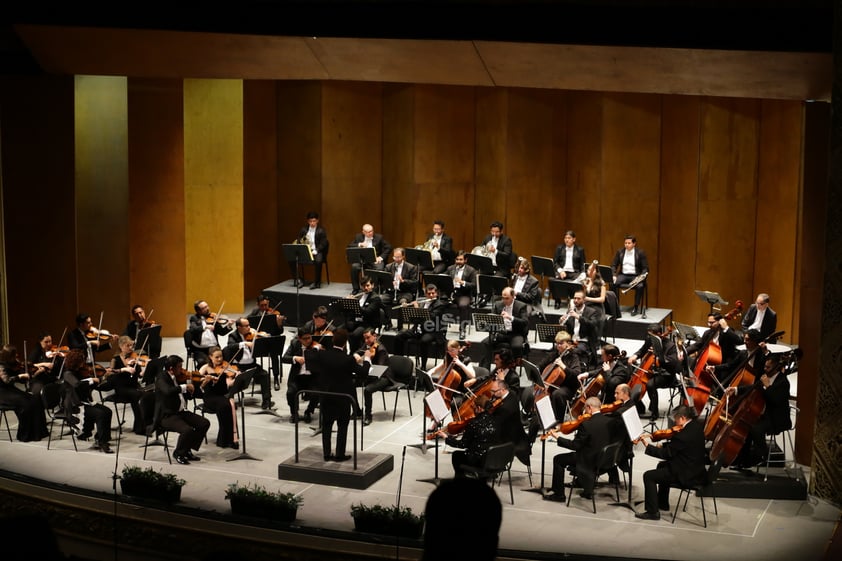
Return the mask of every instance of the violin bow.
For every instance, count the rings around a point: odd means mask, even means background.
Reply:
[[[224,299],[222,303],[220,306],[219,310],[216,314],[212,323],[213,328],[215,329],[215,327],[221,315],[222,310],[225,304],[225,303]]]
[[[67,331],[67,327],[65,325],[61,338],[57,347],[57,349],[61,348],[61,344],[63,341]],[[59,354],[59,350],[56,350],[56,351],[52,359],[51,370],[54,368],[56,358]]]

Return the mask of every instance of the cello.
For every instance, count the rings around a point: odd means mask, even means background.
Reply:
[[[628,383],[631,392],[636,386],[641,386],[639,399],[643,398],[645,394],[650,375],[657,362],[654,352],[650,349],[642,358],[640,366],[633,366],[634,371]]]
[[[542,372],[541,377],[543,381],[543,386],[539,386],[535,383],[534,392],[534,400],[535,402],[549,395],[551,389],[557,388],[563,384],[566,378],[566,374],[565,367],[563,363],[563,357],[570,351],[566,348],[559,357],[554,361],[546,366]]]
[[[570,408],[570,413],[571,417],[579,417],[583,412],[586,400],[590,397],[595,397],[601,392],[606,382],[604,377],[601,372],[583,388],[582,388],[578,397]]]
[[[710,460],[720,459],[722,466],[727,467],[734,462],[741,450],[749,434],[750,429],[759,419],[765,410],[765,398],[762,391],[755,384],[746,395],[739,399],[734,413],[730,420],[726,422],[717,434],[713,442],[710,453]]]

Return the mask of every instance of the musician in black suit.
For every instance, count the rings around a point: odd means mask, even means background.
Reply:
[[[776,312],[769,307],[770,296],[766,293],[762,293],[757,295],[755,303],[750,306],[749,309],[743,317],[741,324],[744,331],[751,329],[758,329],[761,339],[769,343],[774,343],[776,340],[766,340],[771,334],[775,333],[777,326],[777,319]]]
[[[446,274],[452,278],[454,288],[451,297],[453,302],[457,307],[459,312],[460,324],[459,338],[464,340],[466,326],[470,324],[470,306],[476,291],[477,285],[477,273],[476,269],[466,264],[466,252],[460,249],[455,256],[455,263],[447,268]]]
[[[265,332],[272,336],[278,336],[283,334],[283,328],[286,317],[279,312],[271,306],[271,302],[268,296],[262,293],[257,296],[256,301],[257,306],[250,311],[247,317],[251,318],[258,317],[258,324],[253,326],[260,332]],[[275,391],[279,391],[281,382],[283,378],[283,372],[280,365],[280,358],[274,353],[270,358]]]
[[[184,383],[177,381],[177,376],[182,373],[182,358],[176,355],[169,355],[165,362],[165,368],[158,375],[155,382],[155,393],[156,397],[155,412],[155,427],[180,433],[172,456],[181,464],[188,464],[192,461],[199,461],[199,457],[193,454],[193,450],[198,451],[210,427],[210,421],[202,416],[187,410],[185,400],[191,397],[194,391],[194,387],[189,377]]]
[[[426,300],[420,304],[417,300],[410,305],[414,308],[421,308],[429,310],[430,320],[420,324],[415,324],[397,334],[394,341],[394,353],[406,356],[409,341],[417,341],[419,358],[422,370],[427,370],[427,363],[432,344],[439,343],[443,349],[446,339],[446,325],[443,320],[443,316],[448,307],[448,303],[440,298],[437,286],[431,283],[426,285],[425,290]]]
[[[333,334],[333,347],[321,351],[311,348],[305,351],[304,356],[307,364],[317,376],[320,390],[335,393],[348,395],[355,399],[354,377],[365,377],[370,367],[369,361],[358,364],[354,358],[345,351],[348,334],[345,329],[340,328]],[[323,455],[325,461],[347,461],[351,456],[346,454],[347,431],[352,409],[352,402],[345,398],[331,395],[322,395],[320,402],[322,421],[322,435]],[[334,423],[337,425],[337,437],[335,454],[332,454],[331,435]]]
[[[708,328],[697,341],[687,346],[686,351],[687,355],[690,360],[690,369],[695,370],[698,357],[711,343],[717,344],[721,351],[721,362],[717,365],[708,364],[706,368],[709,374],[721,381],[727,378],[728,374],[733,371],[739,362],[740,356],[738,347],[742,342],[741,336],[731,329],[726,319],[719,313],[708,314],[707,320]]]
[[[391,275],[393,279],[391,285],[384,295],[380,297],[384,299],[384,306],[394,302],[394,305],[403,304],[416,300],[419,283],[419,267],[405,260],[404,248],[394,248],[392,255],[392,262],[385,267],[385,271]],[[402,323],[399,315],[397,325],[398,330],[402,329]]]
[[[530,445],[527,434],[522,423],[520,409],[520,399],[518,390],[509,386],[505,380],[500,378],[495,378],[492,382],[492,399],[500,402],[499,406],[493,408],[491,414],[498,424],[498,434],[495,444],[513,442],[515,455],[524,465],[529,465]]]
[[[624,355],[617,346],[611,344],[607,344],[602,347],[601,355],[602,365],[599,369],[583,373],[578,376],[583,385],[587,385],[589,378],[602,375],[604,382],[602,394],[604,403],[610,403],[614,401],[614,395],[616,387],[621,384],[630,382],[630,373],[626,363],[622,359]]]
[[[137,335],[140,330],[156,325],[148,321],[144,308],[140,305],[134,305],[131,310],[132,319],[127,325],[122,334],[127,336],[140,345],[142,350],[151,358],[158,358],[161,353],[161,349],[162,341],[160,337],[151,338],[147,341],[142,340],[138,341]]]
[[[240,317],[235,322],[235,330],[228,336],[228,344],[223,350],[224,359],[230,363],[238,366],[241,372],[250,374],[251,379],[260,384],[262,400],[261,409],[270,410],[275,404],[271,398],[272,385],[269,374],[254,357],[254,345],[259,336],[257,331],[251,327],[248,318]]]
[[[515,292],[515,299],[527,304],[529,316],[536,315],[543,316],[542,296],[540,288],[540,283],[536,277],[531,274],[531,267],[529,263],[526,259],[521,257],[517,261],[516,273],[512,276],[512,287]]]
[[[762,392],[765,407],[757,422],[752,425],[747,434],[744,444],[732,465],[735,469],[750,468],[765,461],[769,451],[766,435],[779,433],[791,429],[792,425],[790,406],[790,384],[787,377],[788,371],[782,368],[780,355],[772,354],[766,357],[763,373],[755,378],[753,383],[725,389],[728,396],[736,395],[738,400],[752,390]]]
[[[674,433],[670,439],[659,446],[648,442],[648,435],[644,434],[641,438],[646,446],[645,454],[661,459],[656,468],[646,471],[643,476],[645,495],[645,511],[634,514],[639,519],[660,520],[660,510],[670,511],[669,503],[670,483],[679,482],[684,485],[690,485],[705,474],[705,449],[704,426],[702,422],[696,419],[695,410],[687,405],[679,405],[675,411],[676,426],[683,427]]]
[[[91,318],[87,313],[79,313],[75,318],[77,328],[68,333],[68,345],[70,349],[75,349],[83,351],[87,361],[91,363],[95,362],[94,357],[96,353],[111,349],[111,342],[117,340],[118,336],[115,334],[111,335],[104,333],[99,333],[99,330],[93,326]]]
[[[437,274],[444,273],[447,267],[453,263],[453,238],[444,232],[445,224],[443,220],[435,220],[432,229],[432,233],[425,242],[424,247],[430,249],[433,263],[432,273]]]
[[[577,290],[573,296],[570,308],[559,320],[563,330],[570,334],[576,345],[577,351],[584,366],[588,367],[596,364],[600,345],[599,334],[599,313],[595,307],[585,305],[583,290]]]
[[[513,264],[513,257],[512,240],[507,236],[502,234],[503,226],[502,222],[495,221],[490,224],[490,233],[483,239],[482,244],[486,249],[492,261],[495,275],[507,277],[509,275]]]
[[[296,242],[304,242],[309,245],[314,263],[314,281],[310,286],[310,290],[320,288],[321,284],[321,275],[322,269],[329,247],[329,243],[325,229],[319,225],[319,213],[312,211],[307,213],[307,225],[300,230],[296,238]],[[298,287],[303,287],[305,283],[298,275],[295,262],[291,261],[289,264],[291,275]]]
[[[482,366],[488,368],[490,365],[490,353],[504,345],[508,345],[514,356],[518,357],[523,355],[523,349],[528,333],[528,312],[527,305],[515,299],[514,289],[507,287],[502,290],[501,299],[493,304],[493,313],[503,317],[503,329],[482,340],[486,350]]]
[[[353,290],[352,295],[360,294],[361,284],[360,275],[364,269],[370,269],[383,270],[387,263],[393,247],[385,240],[381,234],[375,233],[372,225],[368,224],[364,224],[361,233],[356,235],[353,241],[347,247],[368,248],[370,247],[375,249],[376,258],[374,262],[361,264],[357,262],[351,264],[351,282]]]
[[[638,276],[649,272],[648,260],[645,252],[636,247],[636,237],[627,233],[624,239],[624,247],[618,250],[613,258],[611,266],[614,273],[614,285],[616,294],[617,287],[629,284]],[[631,315],[636,315],[640,312],[643,295],[645,280],[634,286],[635,293],[634,306]],[[619,292],[616,296],[619,300]]]
[[[373,292],[373,283],[370,277],[364,277],[361,282],[362,292],[355,296],[350,296],[358,298],[361,311],[361,315],[357,317],[347,319],[345,327],[348,332],[348,340],[351,349],[357,349],[363,346],[363,333],[367,328],[378,329],[382,324],[382,313],[384,305],[381,296]]]
[[[564,280],[575,280],[585,269],[584,263],[586,262],[585,251],[582,247],[576,244],[576,235],[574,231],[569,230],[564,233],[563,243],[556,247],[553,261],[556,268],[556,278]]]
[[[563,420],[570,400],[574,397],[579,389],[578,375],[582,372],[582,364],[578,354],[575,350],[576,345],[569,333],[563,330],[556,333],[554,340],[554,349],[548,353],[538,365],[540,371],[542,375],[549,365],[554,365],[560,368],[564,375],[564,379],[562,383],[548,389],[551,402],[556,419]]]
[[[544,500],[549,500],[562,502],[566,500],[565,489],[565,474],[567,466],[574,466],[574,471],[582,489],[580,496],[588,499],[592,498],[595,483],[594,474],[601,450],[612,441],[615,434],[616,420],[601,413],[601,403],[598,397],[589,397],[585,403],[585,413],[591,416],[581,422],[573,439],[558,438],[557,442],[560,447],[568,448],[574,451],[555,455],[553,459],[553,470],[551,490],[543,496]]]
[[[290,422],[295,424],[299,419],[296,396],[299,391],[315,387],[314,377],[304,358],[305,351],[313,346],[314,342],[311,328],[306,325],[298,328],[297,338],[293,340],[287,348],[281,360],[290,366],[286,396],[291,413]],[[302,418],[305,423],[310,423],[317,402],[316,396],[312,396]]]
[[[208,363],[208,352],[210,348],[220,346],[218,337],[229,334],[231,330],[228,320],[222,317],[215,317],[210,310],[208,303],[203,300],[197,300],[194,304],[194,313],[189,317],[188,329],[195,365],[197,369]]]

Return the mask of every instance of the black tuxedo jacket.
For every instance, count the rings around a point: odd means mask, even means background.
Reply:
[[[635,259],[635,275],[639,275],[649,271],[648,259],[644,251],[634,247]],[[623,261],[625,253],[625,248],[623,247],[617,251],[612,261],[611,267],[615,275],[622,274],[622,269]],[[611,279],[603,279],[607,282]]]
[[[373,237],[372,244],[375,250],[377,257],[381,257],[384,263],[388,263],[389,258],[393,247],[383,238],[382,234],[375,233]],[[365,241],[365,236],[361,233],[357,234],[352,242],[348,244],[348,247],[358,247],[358,244]]]
[[[611,443],[616,433],[616,419],[602,413],[598,413],[583,421],[579,426],[573,439],[571,440],[559,438],[557,442],[559,446],[576,450],[576,472],[592,473],[595,468],[602,448]]]
[[[497,269],[509,270],[512,266],[512,256],[513,250],[512,241],[508,236],[501,234],[498,240],[496,248],[497,256],[496,262],[497,264]],[[482,245],[488,245],[491,241],[492,237],[489,233],[482,241]]]
[[[669,471],[674,479],[685,485],[695,482],[705,474],[705,449],[704,426],[700,420],[694,419],[687,423],[682,430],[675,433],[670,440],[665,442],[661,447],[648,444],[646,448],[646,454],[666,461]]]
[[[403,261],[401,276],[403,280],[398,289],[398,293],[408,293],[413,295],[417,294],[419,274],[419,267],[407,261]],[[393,275],[396,268],[396,263],[392,262],[385,266],[385,271]],[[393,285],[389,285],[390,289]]]
[[[453,251],[453,242],[452,237],[444,233],[443,232],[439,247],[439,252],[442,258],[442,261],[448,265],[453,264],[455,255]],[[428,237],[428,241],[434,237],[432,233]]]
[[[573,259],[574,275],[577,275],[584,270],[586,258],[584,249],[580,246],[574,244],[573,249]],[[556,269],[563,268],[565,260],[566,246],[563,244],[559,244],[556,248],[553,261],[555,265]]]
[[[365,379],[371,366],[366,361],[359,365],[354,358],[343,350],[335,347],[323,350],[309,349],[305,351],[305,359],[309,368],[316,376],[319,390],[348,395],[355,399],[356,391],[354,383],[355,378]],[[351,404],[346,398],[332,396],[321,396],[320,406],[327,415],[328,410],[340,420],[346,420],[350,418]]]
[[[326,231],[321,226],[317,226],[315,233],[315,237],[314,241],[317,252],[325,256],[329,248],[329,242],[327,238]],[[299,240],[307,235],[310,226],[305,226],[299,231],[297,239]]]
[[[776,331],[777,325],[777,321],[776,312],[770,308],[767,307],[760,329],[760,335],[764,340]],[[756,304],[752,304],[744,316],[741,323],[744,330],[747,330],[754,322],[756,318],[757,312]],[[774,340],[770,340],[769,343],[774,343]]]
[[[542,296],[540,290],[540,284],[537,278],[532,275],[528,275],[521,292],[519,292],[515,295],[516,300],[520,301],[532,306],[540,305]],[[517,280],[516,276],[513,283]]]
[[[469,265],[464,265],[462,277],[466,284],[462,287],[454,287],[454,295],[460,295],[473,296],[476,290],[477,284],[477,270]],[[452,265],[446,269],[446,274],[452,278],[455,278],[457,270],[457,265]]]
[[[528,334],[528,310],[527,305],[520,301],[514,300],[512,306],[512,333],[526,337]],[[505,307],[501,299],[493,304],[493,313],[500,315]]]

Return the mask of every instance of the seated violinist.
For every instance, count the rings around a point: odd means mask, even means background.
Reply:
[[[53,345],[52,338],[49,333],[45,332],[38,335],[38,346],[31,351],[27,359],[31,372],[31,377],[29,385],[29,390],[36,398],[41,399],[41,392],[45,385],[56,383],[62,367],[65,355],[69,347],[61,349]]]
[[[197,300],[194,304],[194,314],[190,316],[188,329],[185,334],[185,338],[189,337],[191,348],[196,366],[200,367],[208,362],[208,353],[210,348],[219,346],[218,336],[227,335],[231,330],[228,319],[211,312],[208,303],[203,300]]]
[[[141,363],[142,359],[134,350],[134,341],[129,337],[125,335],[119,337],[118,344],[120,351],[112,358],[107,377],[100,387],[101,391],[114,390],[116,403],[128,403],[131,407],[134,419],[132,429],[135,434],[146,435],[146,426],[144,409],[141,405],[141,399],[145,396],[149,396],[150,392],[143,392],[140,387],[140,381],[142,369]]]
[[[16,438],[20,441],[37,441],[48,435],[47,430],[45,413],[41,399],[37,398],[31,393],[19,387],[18,384],[24,384],[31,381],[31,376],[26,370],[18,359],[17,350],[14,346],[6,345],[0,352],[0,404],[12,407],[18,419],[18,427]]]
[[[240,317],[235,322],[236,329],[228,336],[228,343],[223,352],[225,360],[239,367],[240,371],[249,373],[252,379],[260,385],[262,398],[262,409],[269,410],[275,405],[271,398],[272,387],[269,374],[256,360],[253,353],[255,342],[258,338],[269,334],[260,333],[251,327],[248,318]]]
[[[780,355],[767,355],[763,374],[755,378],[754,383],[726,388],[726,396],[737,396],[733,408],[738,406],[740,397],[752,391],[762,391],[765,405],[763,412],[749,430],[742,448],[730,467],[737,469],[748,469],[766,461],[769,451],[766,435],[777,434],[792,428],[789,399],[790,393],[790,385],[786,373],[781,367]]]
[[[192,452],[198,451],[210,427],[210,420],[186,409],[186,398],[191,398],[195,390],[191,377],[182,369],[183,359],[177,355],[169,355],[166,360],[164,368],[158,373],[155,383],[156,406],[154,427],[179,433],[179,437],[174,450],[173,455],[177,462],[185,465],[201,459]]]
[[[538,366],[545,380],[544,374],[552,373],[555,368],[560,369],[556,373],[557,379],[563,373],[563,381],[547,387],[556,419],[563,420],[569,403],[579,390],[578,377],[582,370],[582,366],[579,355],[576,351],[576,344],[568,332],[558,331],[554,339],[555,347]],[[553,369],[547,372],[549,365],[553,365]]]
[[[117,335],[111,335],[108,331],[93,327],[91,317],[87,314],[81,313],[76,316],[76,322],[77,328],[69,332],[68,337],[68,345],[70,349],[77,349],[84,352],[87,362],[91,363],[95,362],[94,358],[96,353],[111,349],[111,342],[117,340]]]
[[[202,366],[199,371],[201,379],[201,388],[206,411],[215,413],[218,421],[218,433],[216,441],[217,446],[223,448],[228,447],[238,449],[239,445],[235,396],[236,392],[231,389],[235,387],[235,378],[242,374],[234,367],[224,360],[222,350],[216,347],[210,350],[210,362]]]
[[[446,444],[459,449],[452,452],[452,463],[455,477],[464,477],[466,473],[463,466],[471,466],[478,467],[482,466],[489,447],[498,443],[499,420],[489,413],[487,409],[491,402],[489,396],[481,395],[475,398],[476,415],[467,421],[456,434],[451,434],[447,431],[439,431],[440,436],[444,436]],[[451,423],[454,427],[458,423]]]
[[[91,438],[95,426],[94,441],[92,448],[100,450],[107,454],[113,453],[109,444],[110,439],[112,410],[101,403],[94,403],[92,393],[94,388],[100,384],[102,380],[100,371],[86,364],[84,352],[78,349],[71,349],[65,358],[63,376],[64,381],[69,389],[65,394],[64,407],[66,412],[76,411],[81,405],[84,409],[84,420],[82,430],[76,437],[81,440],[87,440]],[[68,417],[68,422],[73,426],[73,417]]]
[[[678,349],[672,340],[664,334],[664,329],[660,323],[652,323],[647,328],[647,336],[639,350],[627,358],[627,362],[632,371],[632,378],[639,368],[645,368],[647,372],[640,372],[645,380],[646,388],[645,394],[649,399],[650,418],[654,421],[659,418],[659,402],[658,389],[670,387],[681,373],[683,361],[683,352],[680,356]],[[638,412],[642,414],[645,410],[641,401],[637,405]],[[638,360],[647,358],[652,360],[643,360],[641,364],[636,364]]]
[[[587,499],[592,498],[595,484],[594,474],[601,450],[612,441],[615,433],[615,420],[601,413],[602,402],[596,397],[589,397],[585,403],[585,412],[582,416],[574,438],[570,439],[558,438],[557,442],[559,446],[571,449],[574,451],[555,455],[553,459],[553,471],[551,489],[542,497],[546,500],[562,502],[566,500],[565,489],[565,474],[567,466],[573,466],[573,470],[578,481],[582,488],[580,496]]]
[[[257,296],[256,301],[257,305],[248,315],[249,318],[259,317],[258,323],[255,327],[258,331],[265,332],[272,336],[278,336],[283,334],[283,328],[286,318],[276,308],[278,306],[272,307],[268,296],[262,293]],[[274,385],[274,390],[279,392],[281,383],[283,379],[283,373],[278,355],[271,355],[271,370],[273,375]]]
[[[131,310],[132,319],[127,325],[122,334],[129,337],[134,341],[138,341],[138,333],[142,330],[155,326],[156,322],[149,320],[144,309],[141,305],[134,305]],[[157,337],[150,337],[139,342],[141,350],[144,350],[150,358],[158,358],[161,353],[161,347],[162,343],[159,332]]]
[[[614,392],[617,386],[622,383],[628,383],[630,378],[630,373],[624,361],[620,360],[624,355],[617,346],[611,344],[607,344],[602,347],[601,357],[602,359],[602,365],[600,369],[595,371],[583,373],[578,376],[580,382],[584,385],[589,384],[589,376],[594,376],[601,375],[604,381],[604,385],[602,394],[606,403],[613,402]]]

